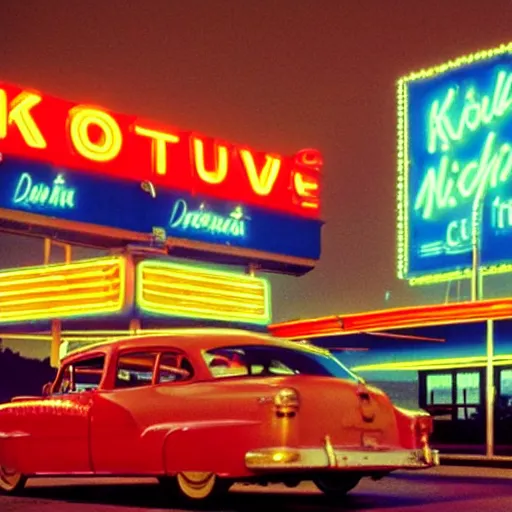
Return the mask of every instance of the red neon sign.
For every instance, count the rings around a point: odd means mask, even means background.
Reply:
[[[116,114],[95,106],[70,102],[16,86],[0,83],[0,153],[41,161],[85,172],[102,174],[139,181],[151,181],[155,186],[183,190],[314,218],[319,217],[320,171],[323,161],[317,150],[304,150],[291,157],[253,151],[249,148],[203,136],[192,132],[185,132],[132,116]]]

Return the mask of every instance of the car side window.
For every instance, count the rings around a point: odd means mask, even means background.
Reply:
[[[153,381],[157,354],[145,352],[133,352],[119,355],[117,366],[115,388],[134,388],[152,385]]]
[[[96,357],[82,360],[64,367],[61,373],[60,379],[54,392],[58,394],[75,393],[96,389],[98,388],[101,382],[103,375],[105,363],[105,356]]]
[[[161,353],[161,356],[158,371],[158,383],[164,383],[177,382],[187,380],[189,380],[194,374],[192,365],[185,355],[176,351],[169,351]]]

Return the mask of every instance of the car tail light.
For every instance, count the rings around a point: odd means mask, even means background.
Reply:
[[[274,400],[274,404],[277,417],[281,418],[286,417],[294,417],[297,413],[300,407],[299,393],[295,389],[291,388],[283,388],[275,395]]]

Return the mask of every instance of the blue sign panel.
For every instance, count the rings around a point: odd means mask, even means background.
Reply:
[[[0,165],[0,208],[41,215],[51,218],[125,230],[136,233],[151,234],[156,229],[165,236],[174,239],[239,249],[241,260],[250,258],[243,251],[258,251],[272,255],[281,255],[276,259],[284,265],[287,257],[308,260],[317,260],[320,255],[320,242],[321,222],[268,211],[264,209],[225,202],[191,195],[185,192],[154,189],[150,182],[139,183],[71,171],[31,161],[5,159]],[[251,260],[257,260],[258,256],[252,256]]]
[[[498,270],[498,266],[512,262],[512,89],[512,51],[509,45],[498,49],[469,56],[440,67],[413,74],[399,81],[398,111],[399,117],[399,170],[398,269],[399,277],[420,283],[465,276],[471,268],[473,249],[479,252],[481,264],[489,272]]]

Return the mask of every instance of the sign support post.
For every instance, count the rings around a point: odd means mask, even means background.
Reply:
[[[486,350],[487,354],[486,367],[486,453],[487,457],[492,457],[494,454],[494,407],[495,397],[494,374],[494,366],[493,362],[494,356],[494,320],[487,320],[486,333]]]
[[[53,319],[51,325],[51,336],[50,365],[54,368],[58,368],[60,361],[60,350],[62,342],[62,324],[60,319]],[[51,250],[53,245],[58,245],[63,248],[65,257],[65,263],[68,264],[72,262],[72,249],[71,245],[54,241],[48,237],[44,239],[44,264],[46,265],[50,263],[51,257]]]
[[[472,258],[471,281],[471,300],[474,301],[481,299],[482,292],[480,284],[480,266],[481,226],[481,214],[480,210],[482,201],[475,201],[472,210]]]
[[[486,403],[486,456],[490,458],[494,456],[494,410],[495,396],[494,373],[494,325],[493,320],[487,320],[486,327],[486,385],[485,389]],[[472,262],[471,285],[471,301],[480,301],[483,297],[481,267],[480,269],[482,236],[481,237],[482,225],[482,218],[485,194],[482,191],[475,199],[472,209]]]

